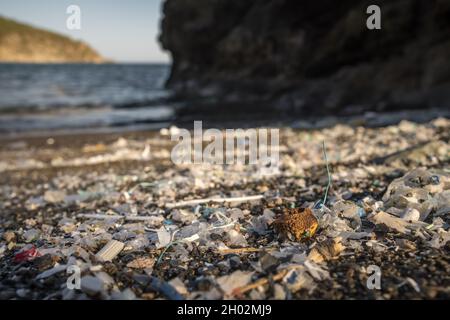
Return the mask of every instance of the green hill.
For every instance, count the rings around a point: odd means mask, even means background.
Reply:
[[[37,63],[61,63],[68,62],[99,63],[106,62],[106,60],[86,44],[56,33],[37,28],[8,19],[0,16],[0,62]]]

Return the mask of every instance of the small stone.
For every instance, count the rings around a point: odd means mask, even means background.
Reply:
[[[116,300],[134,300],[136,299],[136,295],[135,294],[130,288],[128,288],[121,292],[113,292],[111,295],[111,299]]]
[[[16,245],[16,243],[15,242],[12,242],[8,243],[8,247],[7,245],[8,250],[12,250]]]
[[[184,295],[188,294],[188,291],[183,282],[178,277],[169,281],[169,283],[172,287],[176,289],[179,294]]]
[[[52,268],[55,264],[55,263],[59,261],[60,258],[57,256],[53,256],[49,254],[46,254],[33,260],[33,264],[39,271],[43,271]]]
[[[396,243],[400,248],[408,250],[416,250],[416,245],[412,242],[406,239],[398,239],[397,238]]]
[[[96,273],[96,278],[100,280],[102,283],[104,288],[110,288],[114,286],[115,284],[115,282],[113,278],[107,273],[103,271],[101,271]]]
[[[56,203],[63,202],[66,196],[66,193],[62,191],[54,190],[56,191],[49,190],[45,192],[44,196],[44,200],[47,202],[52,203]]]
[[[3,235],[4,240],[8,243],[9,243],[15,240],[16,236],[14,232],[12,231],[6,231]]]
[[[420,213],[417,209],[413,208],[407,208],[402,216],[403,219],[410,221],[418,221],[420,218]]]
[[[0,290],[0,300],[8,300],[14,298],[16,296],[16,292],[13,290]]]
[[[279,284],[275,284],[274,287],[274,299],[277,300],[285,300],[286,298],[286,293],[283,287]]]
[[[36,226],[37,222],[36,220],[31,218],[32,219],[26,219],[24,222],[27,227],[32,227]]]
[[[31,230],[27,230],[23,235],[23,239],[24,237],[25,242],[29,243],[38,239],[40,234],[39,230],[35,229],[29,229]]]
[[[29,297],[30,291],[31,290],[25,289],[19,289],[16,291],[16,295],[21,298],[25,299]]]
[[[154,266],[155,262],[156,261],[152,258],[148,257],[139,257],[129,262],[127,265],[128,268],[138,269],[142,269],[151,268]]]
[[[83,276],[81,280],[81,290],[88,295],[93,296],[100,294],[104,289],[103,282],[99,279],[97,277],[91,276]]]

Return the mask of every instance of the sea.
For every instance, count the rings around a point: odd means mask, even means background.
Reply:
[[[130,128],[141,126],[152,128],[157,127],[162,127],[174,118],[174,108],[169,102],[170,92],[165,89],[165,83],[170,71],[170,65],[166,64],[0,64],[0,132],[18,132],[64,130],[98,130],[103,128],[126,127]]]

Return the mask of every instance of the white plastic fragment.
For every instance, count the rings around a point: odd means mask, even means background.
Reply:
[[[421,291],[420,287],[419,286],[415,280],[409,277],[407,277],[406,280],[413,288],[416,292],[420,293]]]
[[[311,289],[314,285],[314,281],[313,279],[304,269],[300,268],[296,268],[291,270],[290,270],[283,279],[283,283],[285,283],[288,289],[294,293],[303,288],[307,289]]]
[[[330,276],[328,271],[323,269],[315,263],[309,260],[306,260],[304,264],[310,274],[316,279],[320,281],[321,280],[328,279]]]
[[[157,232],[158,239],[157,248],[162,248],[168,246],[171,241],[171,235],[169,231],[167,231],[165,227],[161,227]]]
[[[381,211],[374,214],[369,217],[369,220],[376,224],[382,224],[387,226],[388,228],[393,229],[401,233],[410,233],[410,230],[407,229],[409,222],[403,219],[399,218],[398,218],[387,213],[382,211]]]
[[[121,242],[116,240],[110,240],[96,255],[97,260],[104,262],[111,261],[122,251],[124,247],[124,243]]]
[[[420,218],[420,213],[417,209],[413,208],[407,208],[401,217],[406,220],[411,221],[418,221]]]
[[[44,195],[44,199],[46,202],[53,203],[57,203],[62,202],[65,200],[66,194],[64,191],[54,190],[47,190]]]
[[[25,242],[29,243],[33,241],[38,239],[40,235],[40,234],[39,230],[35,229],[29,229],[31,230],[27,230],[23,235],[23,239],[24,237]]]
[[[222,290],[225,294],[225,295],[229,295],[232,293],[234,289],[247,285],[250,281],[253,274],[253,272],[246,272],[238,270],[229,275],[222,276],[217,279],[217,282]]]
[[[254,196],[235,197],[231,198],[211,198],[197,199],[177,202],[175,203],[167,203],[165,206],[168,208],[175,208],[187,206],[194,206],[200,204],[212,202],[218,203],[235,202],[253,201],[262,199],[265,196],[261,195],[256,195]]]
[[[36,278],[36,280],[44,279],[52,276],[61,272],[65,271],[67,267],[66,265],[56,265],[51,269],[47,270],[39,274]]]
[[[118,220],[123,218],[125,217],[121,215],[117,215],[99,214],[78,214],[77,217],[82,218],[92,219],[103,220],[111,219]]]
[[[418,212],[412,211],[414,209],[418,211],[420,216],[417,220],[424,221],[432,211],[437,211],[448,204],[448,199],[445,195],[448,191],[450,183],[450,177],[445,171],[439,170],[427,170],[419,168],[411,171],[399,178],[394,180],[388,187],[382,199],[384,203],[384,210],[396,214],[402,212],[398,216],[406,215],[406,220],[415,220]]]

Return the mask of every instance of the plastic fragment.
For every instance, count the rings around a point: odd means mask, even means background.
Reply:
[[[32,246],[28,247],[26,247],[14,256],[14,262],[17,263],[23,262],[30,261],[34,260],[35,258],[41,256],[40,252],[37,249],[33,244]]]
[[[121,242],[116,240],[110,240],[96,255],[97,260],[104,262],[111,261],[121,252],[124,247],[124,243]]]

